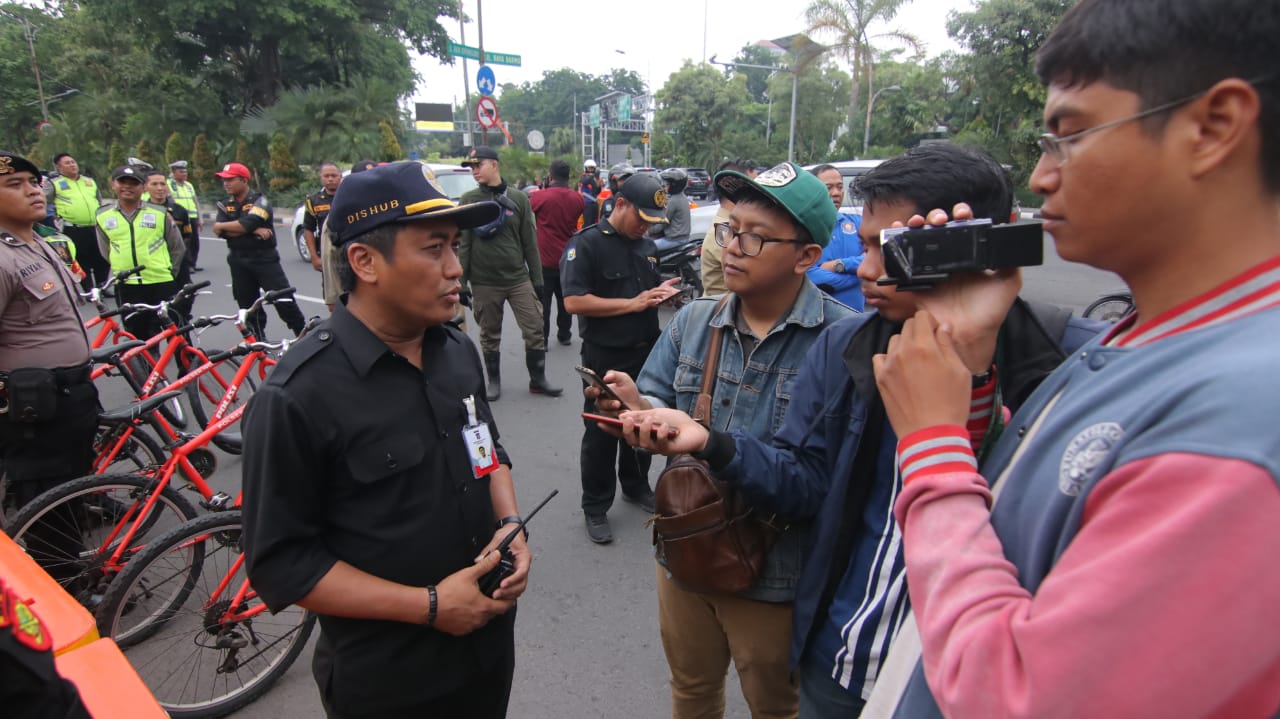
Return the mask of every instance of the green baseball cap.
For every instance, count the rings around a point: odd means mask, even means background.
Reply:
[[[720,194],[737,204],[749,196],[762,198],[783,210],[808,232],[813,242],[825,248],[829,243],[837,218],[837,213],[823,182],[794,163],[784,162],[758,175],[754,180],[737,171],[723,171],[716,174],[714,180]]]

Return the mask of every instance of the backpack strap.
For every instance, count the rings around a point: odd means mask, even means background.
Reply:
[[[694,406],[693,419],[705,426],[709,426],[713,391],[717,372],[723,333],[723,325],[713,327],[704,362],[702,382],[700,390]],[[713,317],[720,312],[727,302],[732,293],[727,293],[720,298],[713,313]]]

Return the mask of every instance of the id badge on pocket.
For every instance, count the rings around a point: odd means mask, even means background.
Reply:
[[[494,444],[487,424],[479,421],[476,416],[474,398],[469,396],[463,400],[467,409],[468,423],[463,429],[463,435],[472,467],[474,476],[478,479],[491,473],[497,469],[499,465],[498,459],[494,450]]]

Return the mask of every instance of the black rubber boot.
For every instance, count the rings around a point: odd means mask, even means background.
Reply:
[[[500,374],[500,352],[484,352],[483,357],[488,380],[486,391],[486,400],[490,402],[497,401],[500,397],[501,393]]]
[[[551,397],[558,397],[563,393],[563,389],[551,386],[545,377],[545,350],[526,350],[526,363],[530,377],[529,389],[532,394],[544,394]]]

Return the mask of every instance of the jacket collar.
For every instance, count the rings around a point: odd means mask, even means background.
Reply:
[[[378,360],[384,356],[394,354],[388,345],[379,338],[360,320],[348,310],[345,303],[339,303],[335,307],[330,320],[331,329],[340,340],[339,344],[357,374],[363,378],[367,377]],[[423,348],[424,354],[434,347],[438,347],[447,340],[457,341],[447,330],[439,326],[432,326],[425,331]]]
[[[824,294],[805,276],[802,287],[795,301],[781,324],[786,325],[793,324],[805,328],[820,327],[824,320]],[[729,300],[715,312],[709,322],[711,327],[734,327],[741,299],[735,293],[729,293]]]

